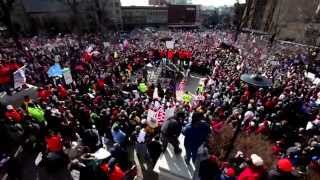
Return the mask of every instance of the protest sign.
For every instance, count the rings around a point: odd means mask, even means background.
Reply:
[[[103,42],[104,49],[105,48],[106,48],[110,47],[110,43],[108,42]]]
[[[64,68],[63,71],[63,76],[66,84],[71,84],[73,81],[70,69],[68,68]]]
[[[314,81],[315,77],[315,74],[314,74],[310,72],[307,72],[304,74],[306,78],[311,79],[309,80]]]
[[[166,45],[167,49],[173,49],[174,47],[174,41],[166,41]]]
[[[26,84],[25,68],[25,66],[23,66],[13,73],[14,84],[14,88],[19,88],[23,86],[25,84]]]
[[[315,78],[313,82],[313,84],[317,85],[318,87],[320,84],[320,78]]]
[[[62,77],[63,73],[63,69],[62,71],[60,64],[56,63],[54,65],[50,67],[47,73],[49,77]]]
[[[165,120],[170,119],[168,118],[174,117],[175,109],[174,107],[170,107],[172,108],[167,108],[165,111]]]
[[[163,106],[163,104],[158,110],[156,113],[155,118],[156,116],[156,122],[157,120],[158,124],[162,125],[166,119],[165,120],[166,116],[165,112]]]

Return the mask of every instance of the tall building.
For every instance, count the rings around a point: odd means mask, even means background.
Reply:
[[[277,38],[302,43],[313,45],[320,45],[320,2],[318,1],[285,0],[247,0],[246,6],[242,20],[242,27],[246,27],[252,29],[263,31],[275,35]]]

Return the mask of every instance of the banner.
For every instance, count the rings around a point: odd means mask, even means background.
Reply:
[[[50,67],[47,73],[49,77],[62,77],[63,73],[63,69],[62,71],[60,64],[56,63],[54,65]]]
[[[166,41],[166,45],[167,49],[174,49],[174,41]]]
[[[66,84],[71,84],[73,81],[70,69],[68,68],[64,68],[63,71],[63,76]]]
[[[25,84],[26,84],[25,68],[25,66],[23,66],[13,73],[14,84],[14,88],[19,88],[23,86]]]
[[[306,78],[307,78],[312,81],[315,81],[313,80],[317,77],[314,76],[316,75],[310,72],[305,72],[304,74]]]
[[[162,105],[156,113],[155,118],[156,116],[156,121],[157,121],[159,125],[162,125],[166,119],[165,120],[166,116],[163,106]]]

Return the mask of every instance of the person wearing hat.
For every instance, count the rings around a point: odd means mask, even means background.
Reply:
[[[23,118],[23,113],[15,109],[12,105],[8,105],[7,107],[7,111],[5,113],[5,117],[9,120],[13,121],[17,123],[21,122]]]
[[[100,169],[106,174],[109,180],[123,180],[125,178],[125,174],[121,168],[116,164],[116,160],[115,158],[111,158],[108,162],[109,163],[103,163],[100,165]]]
[[[223,169],[222,173],[220,177],[220,180],[236,180],[235,173],[236,175],[236,172],[234,168],[232,167],[227,167],[229,168],[224,168],[224,171]]]
[[[54,152],[58,153],[62,152],[62,147],[63,147],[62,143],[62,139],[60,135],[56,133],[51,132],[45,139],[46,143],[46,145],[48,152]]]
[[[293,166],[290,160],[286,158],[285,158],[278,160],[276,169],[270,170],[268,174],[269,174],[268,177],[269,180],[297,180],[298,178],[298,176],[294,174],[293,170]]]
[[[255,154],[252,154],[250,157],[249,165],[241,172],[238,178],[238,180],[262,180],[267,179],[267,174],[266,170],[264,166],[264,162],[262,158],[259,156]]]

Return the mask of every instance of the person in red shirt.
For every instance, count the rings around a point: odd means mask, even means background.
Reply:
[[[192,51],[188,50],[190,51],[187,51],[187,59],[189,59],[189,61],[192,57],[193,56]]]
[[[23,118],[23,116],[22,112],[17,111],[12,105],[8,105],[7,107],[7,111],[5,113],[6,118],[9,120],[13,121],[17,123],[21,122]]]
[[[89,52],[84,52],[83,57],[84,61],[88,63],[91,63],[92,59],[92,54]]]
[[[105,80],[103,79],[98,79],[97,82],[97,89],[99,90],[103,90],[105,85]]]
[[[171,60],[174,58],[174,52],[171,50],[169,50],[167,54],[168,59]]]
[[[59,97],[63,99],[67,97],[68,96],[68,92],[67,91],[64,87],[63,85],[59,84],[57,90],[58,88],[58,93]]]
[[[5,85],[9,83],[10,83],[10,70],[11,70],[9,65],[7,64],[1,64],[0,62],[0,85]]]
[[[104,163],[100,165],[100,169],[105,173],[107,174],[109,180],[124,180],[125,176],[125,174],[121,169],[115,162],[115,158],[111,158],[108,163]]]
[[[19,69],[21,67],[14,61],[13,61],[8,64],[8,65],[10,69],[10,70],[12,73]]]
[[[51,95],[50,91],[49,91],[46,89],[42,87],[40,87],[38,91],[38,96],[40,101],[43,102],[48,102],[49,100],[50,95]]]
[[[45,139],[47,147],[48,152],[61,152],[62,150],[62,139],[60,135],[58,134],[54,134],[54,133],[50,135]]]
[[[238,178],[238,180],[262,180],[267,178],[267,172],[264,166],[264,163],[262,158],[255,154],[252,154],[250,158],[249,166],[244,169],[240,174]]]

